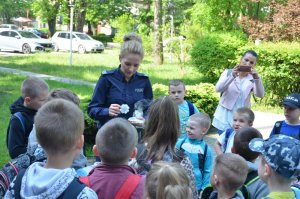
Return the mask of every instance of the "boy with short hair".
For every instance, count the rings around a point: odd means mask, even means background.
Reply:
[[[181,150],[188,156],[192,163],[194,168],[194,174],[195,176],[197,189],[199,194],[207,186],[211,183],[209,182],[211,171],[213,157],[211,149],[208,146],[203,139],[209,129],[211,123],[211,119],[209,117],[206,113],[196,113],[191,115],[188,121],[186,129],[187,134],[187,138],[181,139],[177,141],[176,146],[176,150]]]
[[[238,130],[243,127],[251,127],[253,124],[255,117],[253,111],[246,107],[241,107],[243,108],[238,108],[234,114],[233,119],[233,128],[228,129],[220,135],[216,142],[214,147],[215,149],[216,154],[218,155],[222,153],[231,153],[231,149],[233,145],[233,143],[234,137]]]
[[[292,181],[296,178],[299,173],[300,167],[300,141],[289,136],[283,135],[275,135],[265,140],[258,138],[253,139],[249,144],[250,150],[261,153],[259,166],[258,173],[261,179],[268,185],[270,190],[270,194],[265,198],[282,199],[289,199],[300,198],[300,190],[291,189],[291,185]]]
[[[187,137],[186,132],[186,127],[189,117],[195,113],[199,113],[199,111],[197,107],[192,103],[187,100],[184,99],[185,95],[186,95],[186,91],[184,83],[180,80],[170,80],[169,85],[169,95],[173,100],[175,102],[178,104],[178,110],[180,121],[180,130],[181,136],[180,134],[179,138],[185,138]]]
[[[15,158],[21,154],[25,153],[27,149],[28,137],[32,129],[33,125],[34,117],[37,111],[46,101],[48,93],[48,87],[47,83],[43,80],[39,78],[35,77],[29,77],[22,82],[21,90],[22,96],[10,106],[10,110],[12,114],[7,131],[6,141],[9,154],[12,159]]]
[[[293,137],[299,140],[300,140],[300,94],[298,93],[293,93],[288,96],[284,98],[283,102],[284,108],[284,113],[286,120],[282,121],[277,121],[274,126],[270,136],[272,136],[276,134],[282,134]]]
[[[232,153],[238,154],[246,160],[249,168],[247,178],[242,189],[240,189],[242,192],[244,196],[248,196],[248,198],[255,199],[260,199],[265,196],[268,195],[269,191],[267,185],[260,179],[259,179],[257,166],[255,163],[256,160],[259,155],[259,153],[252,151],[249,147],[249,143],[252,139],[257,138],[262,138],[262,134],[256,129],[251,127],[242,127],[235,136],[233,145],[232,149]]]
[[[110,199],[119,198],[121,194],[127,196],[123,198],[138,199],[143,198],[144,186],[144,177],[142,178],[132,167],[128,166],[129,159],[135,157],[137,153],[136,144],[137,146],[138,137],[136,129],[126,120],[122,118],[114,118],[103,125],[98,131],[96,138],[96,146],[93,147],[94,154],[100,157],[102,162],[95,167],[89,174],[87,177],[81,177],[80,179],[91,187],[97,194],[99,199]]]
[[[227,153],[216,156],[215,162],[210,180],[211,184],[214,188],[215,191],[212,192],[209,198],[210,199],[224,198],[229,199],[243,199],[244,197],[237,191],[243,184],[246,179],[248,171],[248,167],[246,162],[241,156],[234,154],[230,153]]]
[[[82,112],[74,103],[61,99],[55,99],[45,104],[38,112],[35,118],[36,135],[38,142],[46,152],[48,157],[46,163],[42,162],[33,163],[29,168],[20,172],[16,178],[11,184],[9,189],[4,198],[48,198],[52,199],[59,198],[98,198],[94,191],[84,185],[77,179],[75,170],[70,167],[74,159],[80,152],[83,146],[84,140],[83,134],[84,126],[84,117]]]

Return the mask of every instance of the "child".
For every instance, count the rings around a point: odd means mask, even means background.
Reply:
[[[205,113],[194,113],[188,120],[186,130],[187,134],[187,138],[181,139],[176,143],[177,150],[183,150],[188,156],[192,163],[194,168],[194,172],[196,180],[196,184],[198,192],[199,193],[207,186],[209,185],[209,182],[212,164],[212,160],[213,158],[211,148],[204,142],[203,138],[209,129],[211,122],[209,116]]]
[[[51,91],[48,96],[47,101],[50,101],[54,99],[64,99],[69,101],[73,103],[79,107],[80,101],[79,97],[74,93],[71,91],[67,89],[62,88],[58,88]],[[46,159],[46,155],[42,147],[37,143],[35,126],[33,124],[33,128],[29,136],[28,141],[28,145],[27,152],[32,155],[35,155],[36,157],[40,157],[44,156]],[[72,168],[74,168],[77,170],[80,168],[85,167],[87,163],[87,160],[83,153],[83,149],[80,154],[74,160],[72,164]]]
[[[262,138],[262,136],[260,132],[256,129],[251,127],[242,127],[234,137],[234,141],[232,149],[232,153],[238,154],[246,160],[249,168],[247,178],[244,184],[243,189],[240,189],[243,193],[244,196],[248,196],[248,198],[255,199],[260,199],[265,196],[268,195],[269,191],[267,185],[260,179],[259,178],[257,170],[257,166],[255,163],[256,160],[259,155],[259,153],[250,150],[249,145],[249,143],[252,139],[257,138]]]
[[[217,156],[215,160],[215,164],[213,170],[210,181],[215,190],[211,194],[209,198],[210,199],[224,198],[229,199],[243,199],[244,197],[240,193],[236,192],[246,179],[248,171],[248,167],[246,162],[241,156],[234,154],[230,153],[226,153]]]
[[[6,141],[9,154],[12,159],[26,152],[27,148],[28,141],[28,137],[33,127],[34,117],[37,111],[45,102],[47,98],[48,92],[48,86],[46,82],[39,78],[35,77],[29,77],[22,82],[21,90],[22,96],[10,106],[10,110],[12,114],[8,127]]]
[[[178,111],[180,122],[180,134],[179,138],[186,138],[186,125],[188,121],[189,116],[193,115],[195,113],[199,113],[199,111],[197,107],[192,103],[187,100],[184,100],[185,94],[186,96],[186,91],[184,83],[180,80],[171,80],[169,83],[169,95],[173,100],[175,102],[178,104]]]
[[[155,163],[154,163],[151,169],[148,173],[146,179],[145,193],[146,199],[192,199],[192,194],[191,190],[189,186],[190,182],[188,177],[184,169],[177,163],[171,163],[160,161]]]
[[[300,94],[298,93],[293,93],[288,96],[284,98],[283,102],[284,108],[284,113],[286,120],[276,122],[274,126],[270,136],[272,136],[276,134],[282,134],[293,137],[299,140],[300,140]]]
[[[128,162],[130,158],[134,158],[136,156],[137,150],[135,146],[137,145],[137,131],[128,121],[122,118],[114,118],[103,125],[99,130],[96,136],[96,145],[93,149],[95,155],[100,157],[102,162],[93,169],[86,178],[82,178],[80,179],[90,186],[97,194],[99,199],[110,199],[117,198],[127,191],[128,198],[135,199],[142,198],[144,190],[144,178],[141,178],[132,167],[128,166]]]
[[[40,162],[33,163],[29,168],[19,173],[15,180],[11,184],[9,189],[4,198],[45,198],[54,199],[59,197],[68,198],[98,198],[94,191],[84,185],[75,177],[76,173],[74,169],[70,168],[73,160],[80,152],[83,146],[84,140],[83,136],[84,124],[84,117],[82,111],[75,105],[71,102],[61,99],[55,99],[45,104],[38,112],[35,118],[36,135],[38,142],[43,148],[46,151],[48,158],[46,163]]]
[[[270,190],[270,194],[265,198],[282,199],[289,199],[300,198],[300,191],[295,189],[291,190],[291,184],[293,180],[299,174],[300,166],[300,141],[291,137],[284,135],[274,135],[268,139],[264,140],[260,138],[256,138],[252,140],[249,144],[250,150],[261,153],[259,166],[258,173],[261,179],[268,185]]]
[[[248,108],[244,107],[242,108],[236,109],[238,110],[234,113],[233,120],[233,128],[228,129],[220,135],[215,145],[215,150],[217,155],[221,154],[222,153],[231,153],[231,149],[233,145],[234,136],[239,129],[243,127],[251,127],[253,124],[255,117],[253,111]]]

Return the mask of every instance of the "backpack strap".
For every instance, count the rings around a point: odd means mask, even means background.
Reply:
[[[26,169],[22,169],[21,172],[20,170],[15,180],[13,188],[14,190],[15,195],[15,199],[21,199],[20,190],[21,192],[21,185],[23,176],[25,175]]]
[[[86,186],[90,187],[90,180],[89,176],[80,176],[79,179],[79,181],[85,184]]]
[[[239,190],[240,191],[244,198],[245,199],[250,199],[250,195],[248,190],[246,186],[244,185],[242,185]]]
[[[248,186],[254,182],[259,179],[258,172],[259,171],[250,171],[252,172],[248,173],[246,180],[244,183],[247,187]]]
[[[294,187],[292,186],[291,188],[295,195],[295,198],[298,199],[300,198],[300,189],[296,187]]]
[[[225,152],[226,151],[229,138],[233,131],[234,131],[233,128],[228,128],[227,130],[226,128],[225,135],[224,146],[223,149],[224,147],[223,152],[224,154]]]
[[[279,134],[280,134],[280,132],[283,121],[277,121],[274,126],[274,135]]]
[[[118,191],[115,197],[115,199],[129,199],[133,193],[136,189],[141,180],[141,176],[137,175],[130,175],[126,180]]]
[[[64,191],[58,198],[59,199],[64,199],[77,198],[77,197],[80,193],[86,186],[86,185],[81,182],[80,181],[77,177],[74,177],[73,181],[69,184],[69,185]]]
[[[186,139],[185,137],[183,140],[182,138],[181,144],[180,142],[179,149],[180,151],[184,151],[184,149],[182,147],[183,144],[185,143]]]
[[[189,116],[193,115],[195,112],[193,103],[189,102],[191,101],[186,100],[187,104],[188,104],[189,112]]]
[[[204,178],[204,171],[205,161],[207,153],[207,149],[208,147],[206,143],[203,144],[205,144],[204,148],[204,152],[203,155],[199,153],[198,154],[198,162],[200,171],[202,175],[202,178]]]

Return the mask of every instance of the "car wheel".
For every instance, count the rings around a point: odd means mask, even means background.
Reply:
[[[25,54],[29,54],[31,51],[31,47],[29,46],[30,45],[25,43],[22,47],[22,52]]]
[[[86,53],[86,50],[84,46],[83,45],[79,45],[78,49],[78,53],[82,54]]]

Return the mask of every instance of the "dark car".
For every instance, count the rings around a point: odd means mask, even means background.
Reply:
[[[42,38],[46,38],[47,39],[48,38],[48,34],[44,32],[41,30],[40,30],[33,28],[27,28],[26,31],[32,32],[36,34],[37,35]]]

